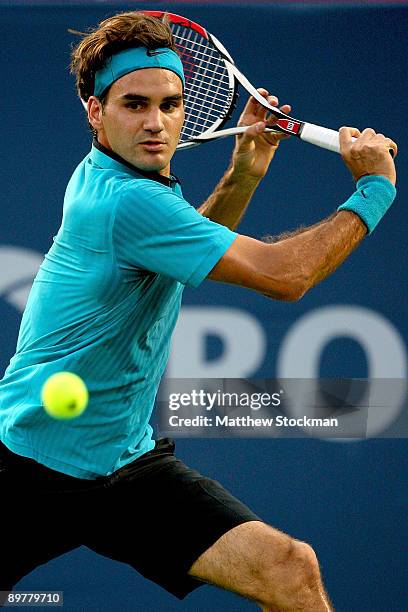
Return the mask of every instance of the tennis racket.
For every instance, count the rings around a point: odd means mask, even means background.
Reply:
[[[185,91],[185,121],[177,149],[187,149],[202,143],[228,136],[244,133],[246,126],[221,129],[230,118],[237,102],[239,82],[262,106],[279,119],[272,129],[267,127],[265,131],[279,131],[292,135],[317,146],[340,153],[339,135],[337,131],[302,121],[289,116],[270,104],[238,69],[229,53],[217,39],[198,24],[186,18],[168,12],[150,10],[141,12],[159,18],[165,18],[171,28],[175,43],[183,64],[186,82]]]

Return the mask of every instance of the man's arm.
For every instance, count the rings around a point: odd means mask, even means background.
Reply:
[[[389,153],[390,147],[397,153],[396,143],[370,129],[366,130],[361,134],[357,129],[341,128],[340,139],[343,158],[355,180],[368,175],[375,179],[376,175],[386,179],[385,186],[377,186],[377,195],[381,195],[380,206],[375,189],[367,188],[367,194],[362,197],[365,210],[357,214],[351,210],[341,210],[325,221],[283,240],[271,244],[267,244],[245,236],[239,236],[209,274],[210,279],[235,284],[258,291],[270,297],[281,300],[297,300],[308,290],[326,277],[338,267],[363,239],[367,232],[367,224],[361,220],[367,210],[379,219],[385,211],[383,203],[388,197],[390,205],[392,199],[387,193],[387,184],[391,191],[396,179],[394,162]],[[358,137],[353,143],[352,136]]]
[[[214,191],[198,210],[204,216],[233,230],[237,227],[259,183],[265,174],[275,154],[281,140],[289,137],[280,133],[264,133],[265,125],[271,126],[278,120],[272,116],[266,122],[266,110],[251,96],[241,116],[238,124],[252,126],[242,135],[237,137],[231,163],[225,174]],[[274,96],[269,96],[267,91],[263,89],[257,90],[274,106],[278,106],[278,99]],[[289,113],[291,109],[290,105],[285,105],[280,108],[284,113]]]
[[[239,236],[211,272],[207,278],[239,285],[258,291],[277,300],[291,301],[300,299],[306,291],[325,278],[338,267],[363,239],[367,232],[366,226],[353,212],[341,211],[325,222],[292,237],[272,244],[266,244],[246,236]]]

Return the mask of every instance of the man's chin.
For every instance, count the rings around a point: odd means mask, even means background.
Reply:
[[[169,167],[169,161],[159,157],[159,155],[155,155],[156,159],[148,159],[150,160],[142,159],[138,159],[131,162],[135,167],[145,172],[157,172],[163,174]]]

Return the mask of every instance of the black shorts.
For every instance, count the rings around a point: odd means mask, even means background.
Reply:
[[[224,489],[220,484],[189,468],[174,456],[174,442],[168,438],[157,441],[154,449],[109,476],[88,480],[72,477],[50,469],[32,460],[15,454],[0,443],[1,544],[2,568],[0,579],[0,590],[11,590],[18,581],[36,567],[83,544],[103,556],[129,564],[141,574],[181,599],[204,583],[189,576],[188,571],[196,559],[225,533],[234,527],[245,522],[261,519]]]

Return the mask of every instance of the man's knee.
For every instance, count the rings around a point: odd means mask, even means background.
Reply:
[[[226,533],[194,563],[189,573],[193,576],[210,583],[235,592],[260,604],[263,608],[273,610],[311,610],[315,612],[330,609],[318,606],[319,594],[322,589],[318,562],[313,549],[307,544],[297,540],[278,530],[259,521],[252,521],[238,526]]]
[[[268,607],[278,606],[282,609],[301,609],[307,599],[312,592],[317,590],[320,584],[320,572],[317,557],[312,547],[306,543],[288,537],[278,560],[271,550],[271,558],[265,557],[261,574],[262,578],[259,588],[257,600],[261,605]]]
[[[290,563],[291,568],[297,575],[303,585],[315,584],[320,577],[319,565],[316,554],[312,547],[308,544],[304,542],[296,540],[293,540],[293,546]]]

